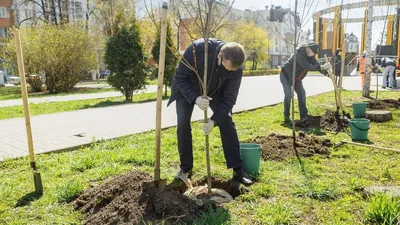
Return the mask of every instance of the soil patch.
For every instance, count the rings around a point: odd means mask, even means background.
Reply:
[[[292,136],[281,135],[273,133],[268,136],[260,136],[250,141],[253,143],[257,143],[262,145],[262,158],[265,160],[282,160],[288,157],[296,156],[293,150],[293,140]],[[303,133],[299,133],[296,140],[296,144],[297,150],[301,156],[306,157],[310,157],[316,154],[325,155],[329,155],[330,153],[329,148],[333,146],[329,139],[325,139],[319,138],[312,136],[307,136]]]
[[[164,224],[169,224],[188,223],[194,219],[203,209],[194,202],[176,191],[168,190],[164,190],[153,188],[143,191],[140,184],[144,181],[152,181],[153,179],[149,174],[137,171],[134,171],[118,176],[100,185],[86,191],[73,202],[74,207],[87,214],[87,220],[83,222],[86,224],[140,224],[146,221],[158,222],[162,220],[166,220]]]
[[[239,182],[235,180],[228,180],[228,181],[217,178],[212,178],[211,180],[211,184],[212,188],[221,189],[225,190],[227,192],[234,198],[238,197],[240,195],[248,192],[249,190],[248,188]],[[206,185],[207,183],[207,177],[205,177],[197,181],[195,185],[198,186]]]
[[[223,180],[219,178],[211,178],[211,184],[212,188],[221,189],[225,190],[227,192],[234,198],[238,197],[240,195],[248,192],[249,190],[246,186],[235,180]],[[177,191],[181,193],[181,194],[185,193],[188,189],[185,184],[181,181],[175,179],[174,181],[166,186],[166,189]],[[193,187],[203,186],[207,184],[207,177],[203,177],[196,181],[191,180]]]
[[[368,108],[371,109],[382,109],[395,108],[399,109],[400,107],[400,97],[398,100],[392,99],[379,100],[375,101],[376,100],[370,101],[368,103]]]
[[[321,128],[320,124],[321,120],[321,116],[309,116],[309,120],[308,118],[307,123],[303,123],[301,120],[297,120],[296,119],[295,124],[297,127],[306,128]]]
[[[349,126],[349,122],[350,121],[346,120],[351,118],[350,114],[346,113],[345,117],[348,119],[343,119],[343,116],[341,115],[336,115],[336,111],[327,110],[325,114],[325,115],[322,116],[320,122],[320,127],[326,130],[338,132],[345,128]]]

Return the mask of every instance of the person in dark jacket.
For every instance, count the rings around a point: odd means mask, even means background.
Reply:
[[[342,59],[341,57],[342,51],[340,48],[338,48],[335,53],[335,56],[333,60],[333,65],[334,69],[333,69],[335,74],[336,82],[337,86],[339,84],[339,80],[341,71]]]
[[[213,39],[209,39],[208,67],[207,98],[203,98],[202,87],[201,83],[203,79],[204,67],[205,41],[201,39],[194,42],[187,48],[172,80],[171,95],[168,105],[176,100],[178,149],[180,156],[180,170],[175,178],[183,180],[191,177],[193,165],[193,153],[191,127],[191,117],[195,105],[204,111],[210,107],[213,112],[212,116],[202,127],[204,133],[208,135],[215,126],[218,126],[220,131],[225,159],[228,167],[233,169],[233,178],[245,184],[252,184],[251,179],[242,167],[238,135],[232,117],[232,109],[236,102],[242,78],[242,66],[245,60],[245,53],[243,48],[240,44],[232,42],[228,43],[221,40]],[[193,71],[198,70],[198,75]]]
[[[302,81],[306,76],[308,71],[318,71],[326,76],[329,73],[326,71],[332,68],[330,63],[327,63],[321,66],[315,58],[315,54],[318,54],[318,47],[315,43],[311,43],[306,46],[303,46],[298,49],[296,53],[296,60],[295,83],[295,91],[297,95],[298,99],[299,108],[300,116],[302,123],[306,123],[308,119],[308,111],[306,105],[306,93],[302,83]],[[285,124],[291,123],[290,116],[290,110],[291,92],[293,73],[294,53],[292,55],[282,68],[280,75],[280,80],[283,86],[284,92],[284,120]]]

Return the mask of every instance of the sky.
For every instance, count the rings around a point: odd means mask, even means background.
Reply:
[[[343,1],[344,4],[360,2],[364,2],[367,0],[298,0],[298,8],[300,17],[304,14],[302,29],[307,32],[309,28],[312,34],[313,32],[313,21],[312,16],[313,12],[340,5]],[[271,5],[280,6],[284,8],[291,8],[294,12],[295,4],[295,0],[235,0],[233,7],[242,10],[249,9],[253,11],[255,10],[264,9],[268,4],[269,8]],[[382,32],[386,33],[386,28],[385,21],[374,21],[372,25],[372,45],[371,43],[372,50],[375,50],[377,44],[380,44]],[[388,6],[374,6],[374,16],[380,16],[390,14],[395,14],[396,12],[395,6],[386,7]],[[345,32],[350,33],[352,32],[361,40],[362,23],[352,23],[350,24],[345,24]],[[365,8],[360,9],[346,10],[342,12],[344,18],[364,18]],[[163,0],[144,0],[146,1],[159,2],[160,6]],[[330,15],[324,15],[324,17],[333,18],[333,13]],[[384,41],[382,45],[386,45]]]
[[[284,8],[291,8],[294,12],[295,4],[295,0],[264,0],[266,1],[258,0],[236,0],[233,6],[234,8],[243,10],[246,9],[254,10],[261,9],[265,9],[265,5],[272,6],[270,5],[281,6]],[[313,12],[315,8],[316,11],[339,5],[341,4],[342,0],[299,0],[298,7],[299,12],[300,10],[300,16],[307,13],[302,13],[308,11]],[[374,51],[376,43],[380,44],[381,33],[384,29],[385,21],[374,21],[372,27],[372,48]],[[352,32],[361,40],[361,35],[362,23],[355,23],[353,24],[345,24],[345,32],[348,33]],[[395,6],[387,7],[378,7],[374,6],[374,16],[378,16],[390,14],[395,14]],[[348,18],[358,18],[364,16],[364,9],[357,9],[351,10],[343,11],[343,17]],[[309,28],[312,33],[313,31],[313,22],[311,16],[312,13],[311,12],[304,20],[304,24],[302,28],[306,32]],[[343,4],[360,2],[365,0],[343,0]],[[327,15],[325,16],[333,18],[333,14],[331,15]],[[386,29],[384,32],[386,33]]]

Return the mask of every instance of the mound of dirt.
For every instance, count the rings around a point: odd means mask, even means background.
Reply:
[[[400,97],[398,100],[392,99],[380,100],[374,101],[376,100],[370,101],[368,103],[368,108],[371,109],[381,109],[396,108],[400,108]]]
[[[149,174],[137,171],[134,171],[118,176],[100,185],[86,191],[73,202],[75,208],[87,214],[87,218],[84,224],[140,224],[144,221],[148,221],[157,222],[162,220],[166,220],[164,224],[177,224],[178,222],[187,223],[193,220],[203,209],[199,207],[196,203],[176,191],[168,190],[164,190],[153,188],[143,191],[140,184],[144,181],[152,181],[153,179]]]
[[[292,136],[287,136],[273,133],[268,136],[261,136],[257,137],[250,142],[261,144],[262,146],[262,158],[265,160],[282,160],[288,157],[295,156],[295,154],[293,151],[293,140]],[[323,139],[312,136],[307,136],[303,133],[301,133],[297,136],[296,143],[297,150],[301,156],[306,157],[310,157],[316,154],[325,155],[330,155],[329,147],[332,147],[332,142],[328,139]]]
[[[324,129],[331,131],[341,131],[343,127],[344,128],[345,128],[349,126],[349,121],[340,116],[338,116],[336,115],[336,111],[327,110],[325,114],[325,115],[322,116],[320,122],[320,126],[323,130]],[[349,116],[351,115],[347,113],[345,116],[349,119],[352,118]]]

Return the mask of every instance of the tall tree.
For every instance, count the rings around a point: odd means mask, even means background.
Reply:
[[[364,80],[362,96],[365,97],[370,97],[370,92],[371,74],[372,72],[370,67],[372,63],[371,52],[372,31],[373,13],[374,0],[369,0],[368,3],[368,11],[367,30],[366,51],[367,52],[366,56],[365,75],[365,80]]]
[[[253,61],[253,68],[251,69],[256,69],[257,62],[261,62],[268,59],[268,54],[267,54],[269,43],[269,39],[267,34],[265,30],[258,26],[252,21],[248,22],[243,20],[231,23],[217,33],[216,37],[224,40],[237,42],[243,45],[247,52],[250,58],[248,59]]]

